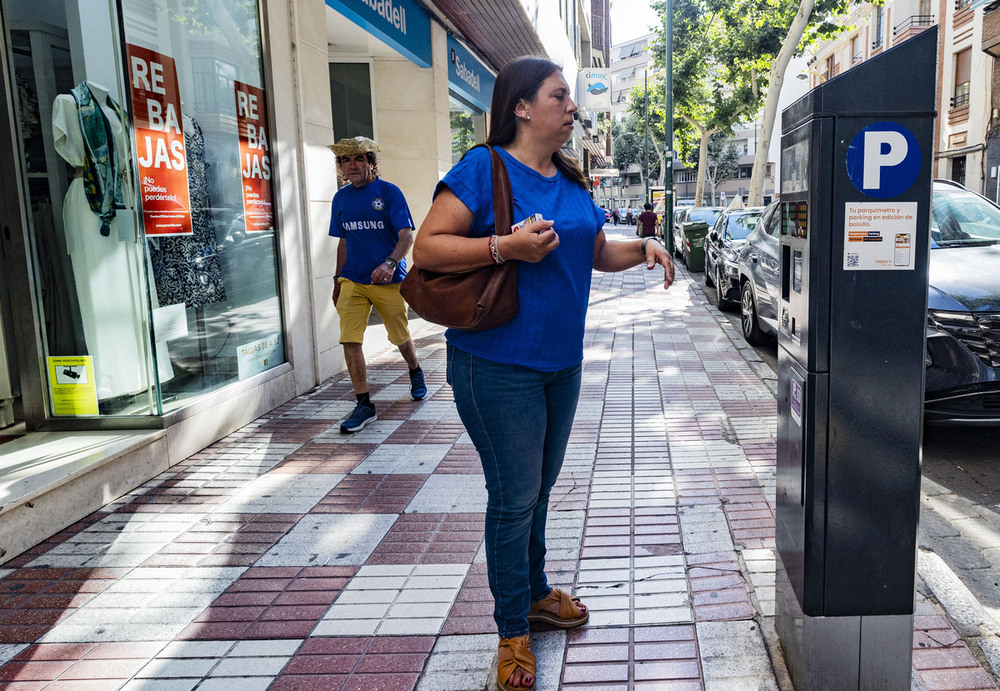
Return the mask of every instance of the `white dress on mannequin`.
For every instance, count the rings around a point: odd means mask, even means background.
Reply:
[[[101,218],[93,212],[87,199],[82,174],[71,181],[63,204],[63,223],[74,276],[88,353],[93,359],[98,399],[146,391],[149,385],[144,355],[148,332],[141,315],[143,310],[141,296],[143,281],[134,225],[129,211],[122,212],[110,222],[110,236],[101,236]],[[54,100],[52,120],[55,150],[73,167],[81,170],[85,163],[85,144],[74,96],[62,93]],[[109,93],[106,88],[92,82],[87,82],[96,103],[100,104],[109,124],[120,171],[127,170],[129,155],[129,138],[115,110],[108,105]],[[173,374],[165,342],[157,350],[160,381],[172,378]],[[132,200],[130,190],[126,189],[123,195],[126,205]]]

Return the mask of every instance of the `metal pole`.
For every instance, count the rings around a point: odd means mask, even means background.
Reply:
[[[673,150],[672,146],[673,130],[672,65],[672,0],[665,0],[665,32],[664,36],[665,52],[665,120],[664,127],[665,131],[664,182],[664,202],[663,235],[666,248],[672,255],[674,250],[673,243],[672,222],[674,206],[673,177]]]
[[[648,128],[649,116],[648,107],[649,103],[648,86],[648,71],[644,69],[644,93],[645,97],[644,116],[644,178],[645,184],[644,203],[649,203],[649,141]]]

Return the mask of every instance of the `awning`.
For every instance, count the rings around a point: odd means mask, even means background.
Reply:
[[[585,137],[581,137],[580,140],[585,150],[587,150],[590,154],[591,168],[602,168],[606,166],[605,159],[605,153],[603,149],[600,145]]]
[[[461,33],[465,41],[470,44],[498,70],[509,61],[522,55],[548,55],[530,20],[520,0],[433,0],[433,4]]]

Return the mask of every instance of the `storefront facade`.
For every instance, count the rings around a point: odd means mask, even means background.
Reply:
[[[465,148],[484,138],[493,74],[472,50],[415,2],[372,3],[356,0],[288,4],[254,0],[213,4],[194,0],[0,0],[3,90],[0,94],[0,155],[6,181],[0,192],[3,268],[0,284],[0,455],[0,563],[345,368],[331,295],[337,241],[327,237],[330,201],[338,186],[329,145],[340,136],[370,135],[383,146],[382,175],[402,187],[418,224],[429,208],[435,184]]]

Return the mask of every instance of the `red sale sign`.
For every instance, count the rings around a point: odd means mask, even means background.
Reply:
[[[243,193],[244,216],[247,232],[273,231],[275,226],[273,202],[272,173],[268,141],[266,133],[267,121],[265,95],[262,89],[235,80],[235,92]]]
[[[192,226],[184,139],[181,123],[181,109],[176,70],[173,58],[132,44],[127,44],[130,94],[133,111],[142,210],[146,235],[169,235],[192,234]]]

